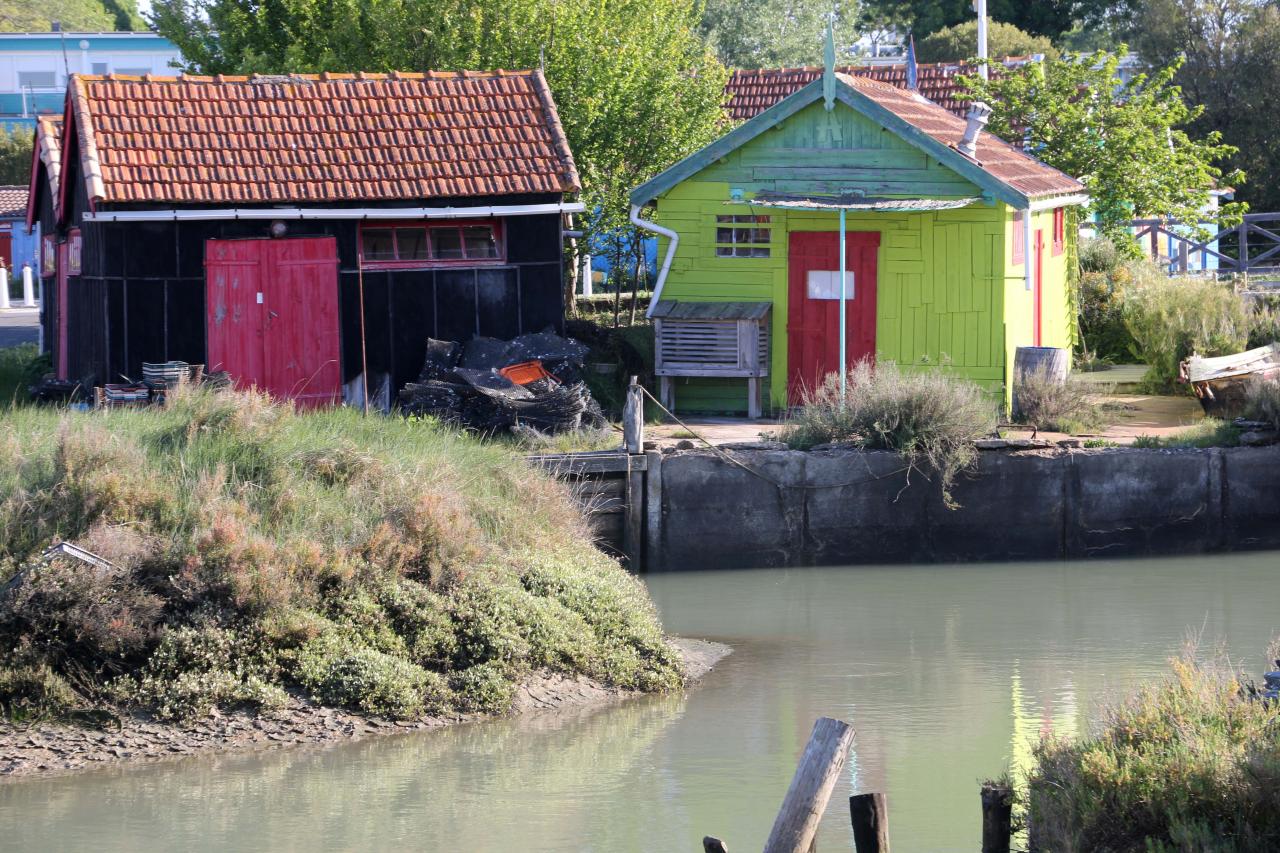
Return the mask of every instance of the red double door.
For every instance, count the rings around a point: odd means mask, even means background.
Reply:
[[[789,239],[788,360],[788,400],[790,405],[799,404],[807,391],[820,385],[825,376],[840,369],[841,357],[839,342],[840,252],[838,232],[791,232]],[[846,343],[844,360],[847,365],[875,354],[878,232],[851,232],[846,234]]]
[[[338,263],[335,239],[321,238],[207,240],[205,249],[208,371],[226,370],[240,387],[256,387],[282,399],[292,399],[305,408],[337,403],[341,398]]]

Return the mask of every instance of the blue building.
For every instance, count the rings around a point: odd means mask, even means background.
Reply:
[[[152,32],[51,32],[47,33],[0,33],[0,125],[34,128],[37,115],[62,114],[67,77],[69,73],[137,75],[150,74],[173,75],[181,54],[172,42]]]

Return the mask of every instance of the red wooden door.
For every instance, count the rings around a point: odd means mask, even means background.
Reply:
[[[310,408],[340,400],[341,386],[336,241],[332,238],[300,238],[283,240],[210,240],[206,242],[207,318],[207,346],[209,370],[227,370],[241,387],[255,387]]]
[[[839,232],[791,232],[789,240],[788,360],[788,399],[791,406],[800,403],[806,391],[820,385],[826,375],[839,370],[841,359],[839,351]],[[846,271],[854,276],[851,297],[846,299],[846,342],[845,363],[850,364],[875,353],[877,257],[880,232],[852,232],[846,234]]]
[[[57,296],[56,301],[57,353],[56,375],[58,379],[65,380],[69,378],[69,308],[68,304],[69,294],[68,278],[69,274],[69,242],[57,243],[56,260]]]
[[[1043,257],[1044,251],[1043,230],[1037,229],[1034,233],[1033,253],[1034,261],[1033,296],[1033,345],[1037,347],[1042,346],[1042,312],[1043,290]]]
[[[336,240],[332,237],[261,241],[269,256],[270,279],[267,290],[264,319],[266,368],[266,388],[274,395],[296,400],[300,406],[312,407],[337,403],[341,396],[340,345]]]

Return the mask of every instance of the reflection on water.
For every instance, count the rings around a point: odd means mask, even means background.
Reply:
[[[1150,562],[782,570],[654,575],[647,580],[670,631],[728,641],[736,651],[688,696],[655,697],[569,717],[544,716],[392,737],[342,747],[214,758],[0,786],[0,846],[17,850],[595,850],[608,851],[697,850],[703,834],[720,835],[735,849],[756,849],[766,835],[815,716],[829,715],[851,720],[859,732],[846,783],[833,800],[820,833],[821,850],[851,849],[844,798],[856,789],[888,792],[895,848],[906,850],[975,850],[979,834],[977,779],[1027,767],[1031,743],[1045,732],[1072,735],[1088,725],[1088,709],[1162,670],[1190,629],[1225,643],[1258,670],[1263,647],[1280,625],[1272,613],[1280,554],[1259,554]]]

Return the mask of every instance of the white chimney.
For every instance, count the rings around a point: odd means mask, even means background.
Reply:
[[[961,142],[958,147],[959,152],[972,159],[976,159],[976,143],[981,130],[986,126],[992,109],[985,103],[978,101],[972,104],[967,115],[967,125]]]

